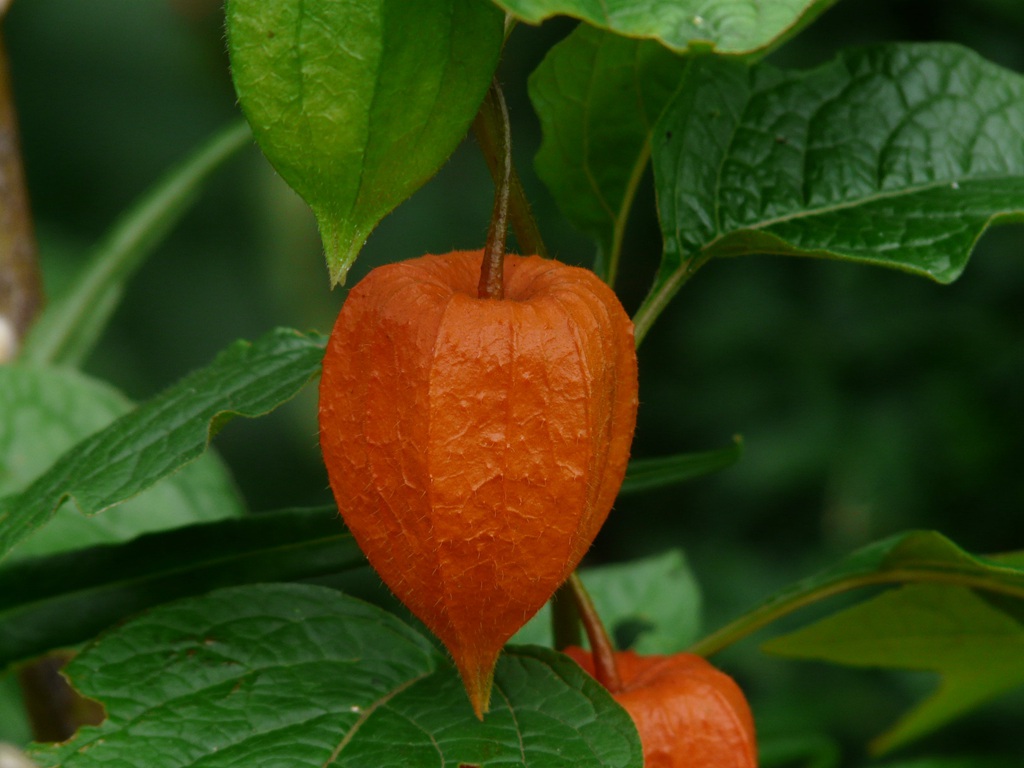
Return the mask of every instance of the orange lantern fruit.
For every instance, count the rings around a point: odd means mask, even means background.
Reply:
[[[733,680],[700,656],[686,653],[642,656],[629,650],[614,653],[615,665],[619,678],[617,689],[609,691],[630,715],[638,730],[643,751],[645,768],[757,768],[755,729],[752,716],[744,694]],[[563,651],[594,677],[595,667],[591,653],[578,647],[569,647]]]
[[[637,373],[632,324],[612,290],[590,271],[535,257],[504,257],[502,298],[478,298],[483,251],[426,256],[377,268],[350,291],[327,344],[320,388],[320,441],[331,485],[344,520],[373,567],[396,596],[441,639],[453,657],[478,718],[487,710],[494,667],[503,644],[541,607],[578,564],[606,519],[624,477],[636,419]]]

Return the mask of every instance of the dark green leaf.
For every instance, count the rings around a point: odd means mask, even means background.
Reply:
[[[832,4],[835,0],[774,0],[768,3],[757,0],[679,0],[670,4],[657,0],[604,0],[599,3],[588,0],[494,0],[523,21],[536,23],[558,14],[569,15],[620,35],[642,38],[653,38],[668,47],[681,51],[691,48],[702,50],[713,48],[724,53],[744,53],[771,48],[805,26]]]
[[[227,27],[233,77],[239,100],[261,148],[284,180],[305,199],[317,215],[332,281],[340,283],[376,223],[433,175],[463,138],[489,86],[504,38],[504,17],[491,3],[480,0],[383,0],[370,4],[324,0],[230,0],[227,5]]]
[[[735,436],[733,444],[727,448],[697,453],[688,453],[650,459],[631,460],[620,493],[627,494],[682,483],[726,468],[736,463],[742,455],[743,443],[741,438]]]
[[[683,553],[678,550],[670,550],[662,554],[626,563],[580,569],[580,576],[600,615],[614,635],[619,647],[630,647],[640,653],[667,654],[678,652],[697,637],[701,624],[701,593]],[[552,645],[550,605],[546,605],[513,637],[513,642]]]
[[[829,64],[801,73],[713,57],[693,58],[683,84],[658,124],[652,154],[665,247],[657,282],[635,318],[640,338],[688,275],[712,257],[764,253],[832,258],[888,266],[949,283],[960,275],[979,236],[990,224],[1022,219],[1024,209],[1024,79],[956,45],[885,45],[845,52]]]
[[[769,653],[863,667],[895,668],[939,673],[942,681],[935,692],[874,743],[876,751],[888,751],[932,731],[997,696],[1024,684],[1024,625],[967,587],[951,584],[916,584],[887,592],[795,632],[767,642],[763,647]]]
[[[4,555],[19,541],[52,518],[64,500],[72,499],[82,513],[89,516],[130,498],[202,455],[216,431],[234,416],[254,417],[267,413],[292,397],[318,372],[325,339],[280,328],[252,343],[236,342],[225,350],[207,367],[192,374],[69,450],[48,470],[20,493],[0,498],[0,556]]]
[[[338,517],[334,507],[321,509],[289,510],[185,527],[165,532],[149,534],[124,544],[98,546],[48,557],[20,561],[0,568],[0,643],[0,669],[10,663],[94,638],[97,633],[141,610],[175,598],[200,594],[217,587],[267,581],[286,581],[349,573],[358,569],[368,570],[367,562]]]
[[[610,283],[614,282],[620,248],[634,194],[650,155],[650,137],[655,123],[679,81],[684,61],[653,41],[631,40],[581,24],[573,33],[553,47],[529,79],[529,94],[542,126],[543,140],[535,161],[538,174],[545,183],[567,219],[597,240],[599,248],[595,271]]]
[[[132,409],[129,400],[108,385],[69,368],[17,363],[0,367],[0,412],[10,416],[0,420],[0,497],[21,491],[53,464],[63,452]],[[99,518],[84,518],[74,506],[62,507],[50,521],[14,547],[13,557],[52,553],[102,543],[124,541],[142,533],[241,514],[243,506],[231,478],[214,452],[209,453],[136,497]]]
[[[173,169],[129,209],[115,224],[94,251],[82,272],[73,282],[73,289],[50,304],[35,323],[20,356],[21,360],[69,365],[78,365],[91,351],[118,304],[127,281],[184,214],[207,178],[233,154],[251,140],[248,127],[238,123],[220,131],[195,151],[184,163]]]
[[[41,767],[84,768],[117,764],[179,767],[204,765],[359,766],[523,765],[539,768],[609,766],[641,767],[640,745],[630,718],[601,687],[568,659],[544,649],[511,649],[498,664],[491,712],[480,722],[474,716],[456,672],[430,642],[386,612],[324,588],[294,585],[266,585],[228,589],[158,608],[100,639],[71,662],[67,672],[81,692],[104,703],[109,718],[100,727],[84,729],[66,744],[40,748],[32,755]]]

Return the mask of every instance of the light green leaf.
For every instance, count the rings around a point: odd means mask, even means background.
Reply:
[[[892,590],[793,633],[768,641],[762,648],[768,652],[791,657],[812,659],[862,667],[879,667],[935,672],[942,677],[936,692],[905,716],[896,726],[873,743],[877,751],[889,751],[927,733],[999,695],[1024,684],[1024,625],[969,588],[957,585],[919,584]]]
[[[176,598],[201,594],[215,588],[256,582],[289,581],[330,577],[332,582],[363,593],[367,599],[379,597],[373,589],[379,582],[333,507],[258,513],[241,518],[198,524],[145,535],[126,543],[85,548],[62,554],[3,564],[0,574],[0,671],[7,665],[90,640],[100,632],[138,612]]]
[[[708,56],[693,59],[680,90],[658,124],[652,154],[664,242],[663,260],[654,286],[635,318],[639,339],[677,290],[698,267],[713,257],[765,253],[841,259],[896,268],[947,283],[959,277],[979,236],[991,224],[1024,219],[1024,77],[985,61],[968,49],[948,44],[884,45],[845,52],[832,62],[810,71],[792,72]]]
[[[43,473],[69,448],[132,409],[129,400],[108,385],[72,369],[17,363],[0,367],[0,424],[0,497],[22,490]],[[103,543],[122,542],[142,533],[238,515],[244,506],[226,469],[212,451],[199,460],[99,518],[85,519],[73,505],[60,508],[52,520],[16,546],[11,557],[46,554]]]
[[[91,515],[127,500],[202,455],[214,434],[234,416],[255,417],[270,411],[296,394],[318,372],[325,339],[279,328],[252,343],[236,342],[220,354],[208,367],[195,372],[62,454],[52,467],[19,493],[0,498],[0,557],[6,554],[16,543],[50,520],[64,501],[71,498],[83,515]]]
[[[731,466],[740,459],[743,449],[743,443],[741,437],[735,437],[732,445],[726,448],[696,453],[686,453],[648,459],[635,459],[630,461],[620,494],[629,494],[686,482]]]
[[[233,78],[240,104],[265,155],[286,182],[312,207],[320,226],[332,283],[341,282],[364,242],[379,221],[435,173],[465,135],[490,84],[504,38],[504,16],[491,3],[480,0],[381,0],[372,4],[331,0],[228,0],[227,28]]]
[[[772,48],[804,27],[832,4],[835,0],[774,0],[768,3],[757,0],[680,0],[670,3],[656,0],[494,0],[523,21],[537,23],[552,16],[562,14],[571,16],[620,35],[642,38],[652,38],[677,51],[714,49],[722,53],[748,53]]]
[[[221,130],[150,189],[118,220],[92,254],[88,262],[73,282],[71,290],[48,305],[33,327],[20,356],[24,361],[77,365],[90,353],[120,301],[127,281],[185,213],[208,177],[234,153],[251,141],[250,131],[242,122]]]
[[[39,748],[31,755],[41,767],[84,768],[115,765],[158,765],[169,768],[251,765],[434,768],[440,765],[528,765],[532,768],[641,767],[642,759],[637,733],[625,711],[594,681],[568,659],[544,649],[511,649],[498,662],[492,708],[482,723],[475,718],[455,670],[428,640],[381,610],[323,588],[292,584],[227,589],[155,609],[95,642],[73,661],[66,671],[81,692],[104,703],[109,718],[99,727],[85,728],[65,744]]]
[[[594,270],[610,284],[614,283],[624,232],[635,192],[650,156],[650,137],[655,123],[679,81],[685,61],[654,42],[625,38],[582,24],[573,33],[553,47],[529,79],[529,96],[541,122],[543,140],[535,159],[537,172],[552,194],[565,216],[576,226],[597,240],[599,255]]]
[[[772,595],[757,607],[691,646],[692,652],[708,656],[763,628],[781,617],[826,598],[861,587],[913,583],[942,583],[968,587],[1016,599],[1024,598],[1024,553],[1012,553],[995,557],[981,557],[970,554],[942,535],[933,531],[912,531],[895,535],[861,548],[835,564]]]
[[[680,651],[697,637],[701,627],[701,596],[699,588],[682,552],[678,550],[670,550],[662,554],[630,562],[581,569],[580,576],[599,614],[622,648],[630,647],[640,653],[653,654],[668,654]],[[552,646],[550,605],[546,605],[513,637],[513,642]]]

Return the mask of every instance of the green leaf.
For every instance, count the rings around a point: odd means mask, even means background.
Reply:
[[[31,730],[20,689],[16,676],[13,672],[0,673],[0,749],[1,751],[5,741],[9,744],[27,744],[32,738]],[[3,761],[4,753],[0,751],[0,765],[4,765]]]
[[[602,619],[615,636],[620,647],[631,647],[641,654],[670,654],[682,650],[697,637],[701,624],[701,593],[683,553],[678,550],[670,550],[658,555],[625,563],[581,569],[580,576]],[[550,605],[546,605],[513,637],[513,642],[552,646]]]
[[[17,363],[0,367],[0,413],[9,415],[0,421],[0,498],[25,488],[55,462],[62,453],[131,409],[131,402],[111,386],[72,369]],[[16,546],[11,555],[18,557],[52,553],[102,543],[124,541],[142,533],[238,515],[244,506],[226,469],[212,451],[199,460],[99,518],[87,519],[71,506],[61,508],[50,521]]]
[[[858,550],[832,566],[773,595],[757,607],[692,646],[691,651],[707,656],[761,629],[781,617],[826,598],[861,587],[911,583],[939,583],[973,588],[1014,598],[1024,598],[1024,553],[992,557],[973,556],[936,531],[913,531],[895,535]]]
[[[90,516],[132,497],[199,457],[205,450],[214,434],[234,416],[255,417],[269,412],[296,394],[318,372],[325,339],[279,328],[252,343],[235,341],[207,367],[195,372],[69,450],[47,471],[21,492],[0,498],[0,557],[6,554],[17,542],[51,519],[64,500],[72,499],[82,513]]]
[[[21,561],[0,567],[0,640],[0,668],[54,649],[79,644],[136,613],[172,599],[201,594],[215,588],[256,582],[287,581],[370,572],[365,559],[338,516],[334,507],[254,514],[243,518],[194,525],[142,536],[127,543],[93,547],[48,557]]]
[[[743,449],[743,439],[736,436],[732,445],[726,448],[696,453],[687,453],[649,459],[630,460],[620,494],[629,494],[686,482],[731,466],[740,459]]]
[[[682,71],[684,61],[655,42],[628,39],[581,24],[573,33],[553,47],[529,79],[529,96],[540,120],[544,138],[535,159],[537,173],[546,184],[567,219],[597,240],[599,249],[595,271],[610,284],[614,283],[622,241],[634,195],[650,156],[650,137],[655,123],[675,89]]]
[[[832,62],[810,71],[791,72],[714,57],[693,58],[682,86],[658,124],[652,155],[664,241],[663,260],[654,286],[635,318],[640,338],[677,290],[698,267],[713,257],[763,253],[831,258],[892,267],[947,283],[959,277],[978,238],[989,225],[1024,218],[1024,77],[987,62],[965,48],[948,44],[884,45],[845,52]]]
[[[207,178],[233,154],[250,141],[250,131],[240,122],[221,130],[145,194],[118,220],[95,250],[70,291],[49,305],[32,328],[20,356],[25,361],[78,365],[91,351],[121,299],[125,284],[184,214]]]
[[[917,584],[890,591],[795,632],[767,642],[762,648],[769,653],[863,667],[876,667],[935,672],[942,676],[938,689],[872,745],[876,751],[888,751],[932,731],[976,707],[1024,683],[1024,625],[967,587],[949,584]]]
[[[439,169],[466,133],[489,86],[504,39],[504,16],[492,4],[478,0],[382,0],[370,4],[329,0],[230,0],[227,5],[227,30],[233,77],[240,104],[266,157],[285,180],[312,207],[320,226],[332,283],[341,282],[370,232],[386,214],[408,197]]]
[[[520,0],[494,0],[523,21],[536,24],[554,15],[568,15],[620,35],[642,38],[651,38],[676,51],[715,49],[722,53],[745,53],[770,49],[803,28],[832,4],[835,0],[774,0],[768,3],[757,0],[679,0],[670,4],[657,0]]]
[[[295,585],[265,585],[229,589],[155,609],[95,642],[71,663],[66,672],[81,692],[104,703],[109,718],[99,727],[83,729],[67,743],[39,748],[32,755],[40,767],[87,768],[94,766],[154,764],[170,768],[204,765],[357,766],[526,765],[538,768],[597,766],[641,768],[640,744],[629,716],[575,664],[555,652],[526,648],[508,650],[498,664],[492,709],[482,723],[475,718],[455,670],[428,640],[381,610],[325,588]]]

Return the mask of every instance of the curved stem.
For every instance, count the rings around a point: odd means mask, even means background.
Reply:
[[[615,658],[614,647],[590,597],[575,571],[569,578],[567,583],[575,600],[578,611],[589,641],[595,670],[595,679],[612,693],[621,690],[622,686]]]
[[[678,291],[708,259],[704,258],[692,258],[684,262],[662,280],[660,273],[656,279],[654,285],[632,318],[634,325],[635,344],[638,349],[642,341],[659,315],[663,312]]]
[[[503,149],[504,124],[506,116],[496,100],[495,92],[490,90],[484,100],[473,125],[474,134],[496,185],[501,184],[500,179],[505,168],[505,156]],[[509,220],[521,253],[538,255],[548,259],[548,252],[540,232],[514,164],[510,164],[508,171],[509,201]]]
[[[53,302],[47,312],[41,315],[24,345],[22,359],[38,363],[77,365],[90,353],[121,298],[124,285],[196,199],[196,193],[209,176],[231,156],[251,142],[251,134],[245,121],[238,121],[219,131],[180,165],[173,169],[138,199],[114,224],[92,253],[68,294]]]
[[[651,155],[650,140],[648,139],[645,143],[632,168],[622,201],[615,217],[609,251],[603,261],[602,277],[608,285],[614,287],[618,271],[625,232],[633,202],[638,188]]]
[[[500,148],[502,159],[500,172],[495,178],[495,200],[481,267],[481,274],[478,291],[480,298],[502,299],[504,295],[503,282],[503,269],[508,223],[510,180],[512,171],[511,154],[511,134],[507,107],[501,89],[496,80],[492,84],[490,91],[500,115]]]
[[[992,579],[948,571],[893,570],[877,573],[850,575],[804,589],[799,585],[771,599],[690,646],[689,652],[705,657],[710,656],[743,639],[782,617],[824,599],[863,587],[893,584],[926,583],[940,583],[951,584],[1024,598],[1024,588],[1017,585],[1001,583]]]

